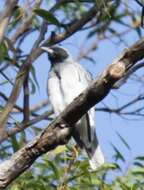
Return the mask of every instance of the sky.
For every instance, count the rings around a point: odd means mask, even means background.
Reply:
[[[113,114],[109,114],[104,112],[100,112],[96,111],[96,130],[98,135],[99,141],[107,161],[112,161],[112,157],[114,153],[111,143],[115,145],[122,153],[126,159],[126,165],[131,163],[133,160],[133,158],[139,155],[144,155],[143,137],[144,131],[144,119],[138,120],[129,120],[125,119]],[[111,64],[114,59],[127,47],[131,45],[136,42],[139,38],[136,32],[132,32],[125,36],[126,45],[125,43],[118,44],[116,39],[109,40],[105,40],[99,44],[97,50],[91,54],[92,58],[95,60],[95,64],[83,59],[80,63],[88,70],[92,73],[93,77],[95,78],[105,69],[108,64]],[[123,85],[119,90],[112,90],[108,96],[100,103],[95,106],[97,107],[101,107],[105,104],[114,108],[118,105],[122,105],[132,98],[137,96],[143,86],[129,79],[128,84]],[[45,99],[47,99],[47,94],[46,90],[47,88],[47,84],[48,72],[50,68],[50,62],[49,62],[46,54],[42,54],[35,62],[34,65],[36,69],[36,74],[40,87],[37,93],[30,96],[31,106],[32,106]],[[60,44],[64,47],[67,48],[72,55],[74,59],[76,59],[80,48],[83,44],[83,48],[88,48],[94,39],[93,37],[90,41],[85,41],[86,36],[86,32],[85,31],[81,32],[78,32],[74,35]],[[37,34],[33,33],[23,44],[23,48],[25,53],[29,52],[30,47],[33,40]],[[128,144],[132,150],[128,150],[117,135],[117,132],[123,137]],[[8,94],[11,92],[11,88],[4,87]],[[118,32],[123,29],[118,25],[116,25]],[[20,96],[17,102],[22,105],[21,96]],[[14,75],[8,71],[11,77]],[[44,122],[39,125],[44,126]],[[135,108],[136,104],[132,106]],[[131,6],[137,6],[136,5]]]

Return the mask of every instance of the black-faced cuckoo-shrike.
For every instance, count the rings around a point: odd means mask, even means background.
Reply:
[[[87,88],[92,81],[92,78],[89,72],[88,72],[78,63],[73,59],[66,49],[59,46],[54,46],[50,47],[40,47],[49,54],[48,56],[51,63],[51,68],[49,73],[48,82],[48,91],[49,99],[53,107],[54,111],[57,115],[63,111],[73,100],[75,98],[83,91]],[[98,167],[104,163],[104,157],[100,147],[98,141],[96,133],[95,114],[95,109],[93,106],[75,125],[73,136],[75,140],[80,147],[81,148],[85,149],[88,155],[91,168],[94,170]]]

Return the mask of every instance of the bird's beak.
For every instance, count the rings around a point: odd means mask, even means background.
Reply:
[[[53,50],[51,48],[47,47],[41,47],[41,49],[49,53],[49,54],[53,54]]]

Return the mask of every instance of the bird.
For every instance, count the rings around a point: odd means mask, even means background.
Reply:
[[[48,77],[48,96],[53,108],[55,114],[58,115],[81,93],[90,85],[93,79],[90,73],[79,63],[75,61],[67,49],[58,45],[48,47],[46,46],[41,47],[42,50],[48,54],[48,58],[51,63],[51,66]],[[99,144],[98,139],[96,134],[95,121],[95,107],[92,107],[75,125],[73,134],[72,134],[74,139],[80,148],[85,150],[89,158],[89,162],[91,170],[95,170],[102,165],[105,161],[103,153]]]

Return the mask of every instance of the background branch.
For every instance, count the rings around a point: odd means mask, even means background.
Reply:
[[[1,14],[0,19],[0,43],[1,43],[4,37],[5,32],[7,28],[8,24],[13,12],[15,9],[17,5],[18,1],[19,0],[6,0],[5,4],[5,8]]]

